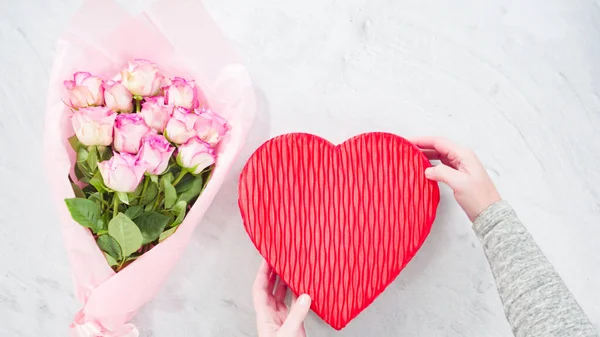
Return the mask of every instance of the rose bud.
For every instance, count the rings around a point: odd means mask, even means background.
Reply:
[[[114,111],[119,112],[129,113],[133,111],[133,102],[132,104],[133,97],[131,93],[127,89],[124,85],[119,82],[108,80],[104,85],[105,90],[104,93],[104,98],[106,105],[106,107]]]
[[[119,114],[116,118],[114,129],[114,148],[119,152],[123,152],[133,154],[137,154],[140,148],[142,138],[152,131],[145,123],[141,115],[139,114]]]
[[[195,110],[200,113],[198,115],[199,117],[196,122],[195,127],[198,137],[212,146],[215,146],[225,135],[229,129],[229,126],[224,118],[209,109],[205,110]]]
[[[163,89],[165,96],[165,104],[182,107],[191,110],[197,108],[199,104],[197,94],[197,89],[195,85],[194,81],[187,81],[183,78],[175,77],[168,86],[164,87]]]
[[[165,136],[172,142],[178,144],[182,144],[187,142],[192,137],[196,136],[195,124],[198,118],[198,115],[194,113],[191,113],[187,110],[181,107],[175,108],[172,116],[168,122],[165,131]]]
[[[71,118],[73,128],[77,137],[82,144],[89,146],[99,145],[108,146],[113,142],[113,129],[117,115],[116,113],[104,107],[87,107],[75,110]]]
[[[171,156],[175,149],[163,135],[146,135],[142,141],[142,146],[139,155],[139,162],[145,169],[147,173],[154,175],[160,175],[167,169]]]
[[[93,76],[89,73],[85,72],[78,72],[73,75],[74,80],[70,81],[64,81],[64,84],[68,91],[69,97],[68,99],[70,106],[76,109],[89,106],[99,106],[104,104],[104,95],[103,80],[99,77]]]
[[[131,192],[135,191],[144,175],[145,171],[144,167],[137,162],[137,155],[114,153],[110,160],[97,163],[99,170],[104,182],[107,187],[118,192]]]
[[[173,106],[168,106],[164,104],[164,97],[160,96],[155,97],[147,97],[144,102],[140,113],[142,116],[146,124],[151,128],[159,132],[163,132],[171,116],[173,110]]]
[[[199,174],[206,168],[215,163],[215,159],[216,157],[214,151],[209,144],[194,136],[183,145],[179,146],[178,150],[178,154],[176,159],[178,164],[189,172],[195,175]]]
[[[158,67],[153,63],[146,60],[139,59],[129,62],[129,67],[121,71],[121,79],[122,83],[133,95],[140,96],[153,96],[158,94],[160,90],[164,77],[159,71]]]

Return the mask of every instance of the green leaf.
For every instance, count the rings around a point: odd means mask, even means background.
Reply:
[[[108,234],[107,226],[105,226],[106,222],[105,223],[104,219],[100,219],[100,223],[102,224],[102,230],[98,231],[97,236]]]
[[[94,175],[90,172],[89,166],[88,168],[87,162],[83,161],[85,162],[77,162],[75,167],[75,171],[76,175],[80,181],[85,183],[89,183],[89,179]]]
[[[140,255],[135,254],[131,256],[126,259],[126,262],[132,262],[139,258],[142,255]]]
[[[107,234],[108,232],[108,224],[110,221],[110,217],[112,216],[111,212],[107,211],[102,214],[102,225],[103,223],[102,230],[98,233]]]
[[[71,136],[73,137],[68,138],[68,140],[71,146],[76,153],[80,147],[82,146],[81,142],[78,139],[76,135]]]
[[[80,163],[76,163],[74,167],[74,172],[78,180],[85,183],[89,183],[89,180],[86,175],[82,169],[80,165]]]
[[[84,198],[85,200],[85,195],[83,191],[77,184],[73,183],[71,183],[74,194],[76,198]]]
[[[150,179],[153,183],[158,184],[158,176],[156,175],[149,175]]]
[[[133,220],[135,219],[143,213],[143,206],[138,206],[140,205],[136,206],[132,206],[127,209],[124,214]]]
[[[157,185],[153,183],[149,183],[149,184],[146,191],[145,192],[143,196],[142,194],[139,204],[142,205],[146,205],[151,203],[154,201],[158,194],[158,190]]]
[[[186,213],[187,203],[184,201],[178,201],[173,208],[173,210],[177,216],[175,220],[169,227],[173,227],[177,226],[182,223]]]
[[[197,177],[193,175],[189,174],[186,174],[180,181],[176,186],[176,190],[178,194],[180,194],[184,192],[189,190],[192,186],[194,181]]]
[[[177,227],[174,227],[167,230],[160,234],[159,239],[159,243],[163,241],[173,234],[177,229]]]
[[[128,194],[125,192],[116,192],[117,197],[118,197],[121,202],[128,205],[129,203]]]
[[[83,147],[78,148],[77,152],[77,156],[76,159],[77,163],[83,163],[87,161],[89,154],[86,148],[82,146]]]
[[[188,188],[179,195],[178,201],[184,201],[188,203],[194,198],[198,196],[201,192],[203,187],[203,180],[201,175],[197,175],[191,182],[189,188]]]
[[[171,218],[157,212],[151,211],[153,212],[146,212],[141,215],[134,220],[135,224],[138,226],[144,238],[142,244],[146,244],[155,241],[163,231],[166,226],[170,222]]]
[[[110,147],[102,146],[97,146],[99,157],[99,162],[105,161],[110,159],[113,155],[112,149]]]
[[[115,239],[109,235],[102,235],[97,238],[97,243],[100,249],[118,261],[123,259],[121,247]]]
[[[88,154],[87,159],[86,161],[89,167],[91,172],[95,172],[97,168],[98,158],[98,152],[96,146],[92,146],[88,147]]]
[[[172,175],[168,174],[162,179],[164,194],[165,192],[165,198],[164,202],[165,204],[165,208],[170,209],[168,208],[174,207],[173,206],[177,200],[177,193],[175,188],[171,183],[166,177],[170,175],[171,179]]]
[[[118,266],[119,264],[114,258],[105,252],[103,252],[106,259],[110,267]]]
[[[204,170],[202,174],[203,178],[203,185],[202,190],[204,190],[210,179],[212,175],[214,167],[214,165],[213,165],[208,168]]]
[[[98,205],[101,205],[103,200],[100,193],[98,192],[96,192],[89,195],[88,199],[92,201],[97,202]]]
[[[95,187],[98,192],[107,192],[108,190],[99,171],[97,171],[95,175],[89,180],[89,184],[90,184]]]
[[[72,218],[81,225],[85,227],[89,228],[95,233],[102,229],[102,225],[99,221],[101,218],[101,212],[100,208],[97,204],[90,200],[79,198],[73,198],[64,200],[70,213]]]
[[[121,248],[123,257],[127,257],[138,250],[142,245],[143,237],[139,229],[134,222],[122,213],[120,213],[110,221],[108,225],[108,234],[115,239]]]
[[[97,192],[96,188],[92,185],[89,185],[89,184],[82,188],[82,190],[86,196],[87,197],[88,197],[92,194],[97,193]]]

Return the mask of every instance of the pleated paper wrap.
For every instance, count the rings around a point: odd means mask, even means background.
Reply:
[[[132,17],[113,1],[93,0],[85,2],[58,43],[48,91],[44,144],[45,166],[57,211],[74,280],[76,296],[83,304],[70,329],[72,336],[139,336],[138,330],[128,322],[144,304],[154,297],[190,240],[193,231],[207,210],[244,143],[255,114],[256,107],[253,87],[246,69],[241,65],[219,30],[199,1],[173,0],[161,0],[137,17]],[[111,76],[127,65],[127,60],[141,58],[155,61],[164,71],[166,76],[178,75],[195,80],[204,93],[212,109],[227,119],[231,127],[229,134],[219,146],[216,168],[207,186],[175,233],[117,274],[110,268],[89,230],[72,221],[63,199],[75,197],[67,178],[72,173],[75,156],[66,139],[74,134],[68,115],[68,109],[62,101],[64,94],[63,81],[77,71],[85,71],[104,76]]]

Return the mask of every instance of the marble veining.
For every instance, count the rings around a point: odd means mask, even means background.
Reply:
[[[390,131],[404,136],[443,135],[475,149],[504,196],[513,206],[593,322],[600,330],[600,255],[596,244],[600,234],[600,82],[600,6],[593,0],[522,1],[362,0],[283,0],[231,1],[205,0],[206,7],[247,64],[257,85],[259,114],[247,146],[164,288],[133,320],[144,336],[252,336],[256,335],[250,289],[260,259],[244,231],[236,204],[237,176],[249,154],[267,138],[287,132],[312,132],[336,142],[365,131]],[[41,148],[46,87],[55,51],[54,42],[81,0],[0,0],[0,262],[0,336],[64,336],[79,304],[73,295],[69,267],[43,175]],[[464,214],[454,202],[451,191],[442,186],[442,199],[434,227],[424,246],[395,282],[364,312],[339,333],[334,331],[312,314],[307,321],[309,336],[511,336],[487,262]],[[121,1],[133,11],[138,11],[151,1]]]

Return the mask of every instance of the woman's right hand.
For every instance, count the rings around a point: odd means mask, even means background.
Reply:
[[[429,168],[425,170],[425,175],[429,179],[447,184],[454,192],[456,200],[466,213],[471,221],[474,221],[483,211],[496,202],[502,200],[497,190],[482,164],[472,150],[461,147],[444,138],[430,137],[419,137],[419,138],[408,139],[425,153],[429,160],[440,160],[441,164]]]

